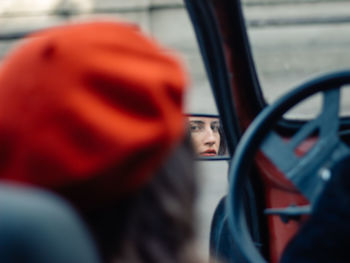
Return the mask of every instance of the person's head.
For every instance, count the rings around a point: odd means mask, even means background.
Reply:
[[[186,78],[180,64],[156,43],[142,35],[135,26],[120,23],[101,22],[63,26],[51,29],[33,35],[3,62],[0,71],[0,178],[49,189],[69,200],[85,218],[90,225],[105,257],[109,259],[115,254],[128,254],[120,251],[112,251],[106,247],[111,246],[117,249],[128,248],[139,252],[144,260],[144,247],[127,246],[127,231],[136,231],[133,235],[139,235],[142,227],[166,241],[173,225],[181,225],[184,220],[171,216],[183,211],[182,206],[187,204],[182,200],[192,186],[185,186],[186,181],[172,176],[156,175],[167,159],[181,143],[184,133],[184,122],[182,109]],[[168,232],[153,223],[152,215],[164,213]],[[111,237],[112,243],[99,230],[104,227],[121,235]],[[183,165],[172,165],[180,169],[170,173],[182,176],[188,168]],[[183,240],[179,228],[174,227],[181,237],[173,240]],[[164,187],[155,182],[163,181]],[[171,202],[168,209],[165,204]],[[167,253],[160,249],[159,253]]]
[[[206,117],[197,117],[193,116],[188,118],[188,123],[191,136],[192,140],[195,150],[196,154],[200,156],[215,156],[219,154],[221,141],[222,140],[220,132],[220,121],[218,118]]]

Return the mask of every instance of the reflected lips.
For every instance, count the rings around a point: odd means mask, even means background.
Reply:
[[[201,156],[216,156],[217,154],[215,150],[207,150],[205,151],[200,153]]]

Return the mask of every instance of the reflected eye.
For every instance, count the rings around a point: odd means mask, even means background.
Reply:
[[[204,127],[205,126],[200,123],[198,123],[190,122],[189,127],[191,132],[199,132],[203,131]]]
[[[220,123],[218,122],[215,122],[211,123],[211,128],[213,132],[219,132],[220,127]]]

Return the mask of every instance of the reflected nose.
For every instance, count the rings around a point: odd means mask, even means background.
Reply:
[[[206,133],[205,142],[204,140],[205,145],[211,146],[215,145],[216,141],[216,139],[212,130],[210,128],[209,131],[208,129]]]

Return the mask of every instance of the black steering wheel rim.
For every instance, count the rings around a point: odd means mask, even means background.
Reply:
[[[341,71],[321,76],[306,82],[279,99],[274,103],[265,108],[257,117],[246,131],[237,147],[233,158],[230,165],[229,178],[229,191],[226,203],[226,211],[228,218],[229,229],[233,238],[235,245],[235,254],[237,257],[237,262],[241,262],[260,263],[267,262],[256,248],[250,235],[246,220],[242,199],[244,192],[244,184],[250,167],[252,166],[255,154],[267,134],[282,116],[285,113],[300,102],[315,93],[334,89],[338,89],[345,84],[350,83],[350,71]]]

